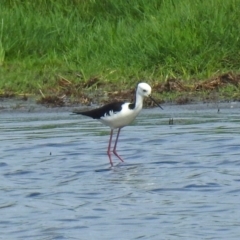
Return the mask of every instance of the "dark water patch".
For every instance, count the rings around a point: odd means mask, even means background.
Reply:
[[[0,205],[0,209],[14,207],[12,206],[16,205],[16,203],[8,203],[10,204],[6,204]],[[0,223],[1,223],[1,222],[0,221]]]
[[[18,176],[32,174],[35,173],[33,171],[21,170],[15,170],[17,171],[5,173],[4,176],[17,176],[20,175]]]
[[[61,181],[57,186],[67,185],[71,182],[76,181],[78,181],[79,178],[72,178],[70,179],[65,181]]]
[[[203,184],[199,185],[195,184],[191,184],[184,187],[186,188],[199,188],[214,187],[220,187],[218,184],[214,183],[210,183],[206,184]]]
[[[80,220],[76,219],[71,218],[73,219],[67,218],[63,219],[57,219],[57,221],[64,222],[77,222]]]
[[[200,163],[196,161],[190,161],[192,160],[185,162],[184,163],[184,164],[189,166],[190,165],[195,165]]]
[[[157,139],[155,138],[150,140],[144,141],[144,145],[145,143],[149,148],[150,150],[152,146],[159,145],[163,142],[166,142],[166,140],[162,139],[159,135],[159,139]]]
[[[111,168],[107,168],[105,169],[98,169],[94,171],[96,172],[107,172],[113,170]]]
[[[227,165],[225,166],[232,165],[234,166],[235,164],[235,166],[240,165],[240,161],[238,160],[232,160],[224,159],[224,160],[216,164],[220,166],[223,165]],[[236,157],[240,156],[240,155],[236,155]]]
[[[150,190],[152,192],[171,192],[178,191],[176,192],[180,191],[178,192],[190,191],[190,190],[183,188],[158,188]]]
[[[141,239],[146,237],[146,235],[140,235],[142,236],[138,236],[135,238],[133,239]]]
[[[31,193],[25,196],[28,198],[33,198],[38,197],[42,194],[38,192],[35,192]]]
[[[103,212],[108,211],[106,209],[102,208],[93,208],[93,210]]]
[[[4,162],[0,162],[0,167],[4,167],[8,166],[8,164]]]
[[[199,185],[195,184],[191,184],[184,187],[178,188],[160,188],[152,189],[151,192],[165,192],[178,191],[182,192],[187,191],[204,191],[208,192],[215,191],[219,191],[221,190],[219,185],[218,184],[210,183],[209,184]]]
[[[240,189],[239,188],[226,192],[228,194],[236,194],[234,193],[239,194],[240,193]]]
[[[149,221],[147,220],[158,220],[160,218],[156,217],[146,217],[142,219]]]
[[[0,225],[8,225],[13,224],[11,223],[13,222],[9,221],[0,220]]]

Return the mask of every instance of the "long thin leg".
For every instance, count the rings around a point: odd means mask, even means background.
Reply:
[[[108,150],[107,152],[111,166],[113,166],[113,164],[111,156],[111,145],[113,133],[113,129],[111,129],[110,137],[109,141]]]
[[[120,127],[118,130],[118,132],[116,138],[114,147],[113,152],[123,163],[124,161],[123,160],[118,154],[116,150],[118,140],[121,129]]]

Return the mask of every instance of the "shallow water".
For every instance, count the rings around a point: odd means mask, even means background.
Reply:
[[[109,136],[109,129],[98,122],[82,116],[71,116],[68,111],[40,112],[8,111],[0,113],[0,231],[0,239],[32,239],[36,240],[57,239],[240,239],[240,113],[238,103],[220,104],[220,113],[215,105],[164,106],[164,111],[157,109],[144,110],[132,125],[123,129],[120,136],[118,152],[126,162],[122,163],[113,156],[114,167],[110,168],[106,152]],[[168,125],[170,117],[174,119],[174,125]]]

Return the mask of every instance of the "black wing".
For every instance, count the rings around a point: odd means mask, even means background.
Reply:
[[[113,102],[115,103],[110,103],[99,108],[87,111],[82,112],[78,110],[72,112],[75,114],[79,114],[84,115],[90,117],[92,117],[94,119],[99,119],[104,116],[106,115],[110,115],[110,112],[117,112],[121,111],[122,107],[122,105],[126,102]]]

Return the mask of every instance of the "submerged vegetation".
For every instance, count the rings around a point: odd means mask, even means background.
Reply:
[[[61,0],[57,1],[49,0],[0,0],[0,94],[40,94],[43,98],[50,94],[64,94],[68,96],[79,96],[84,100],[83,89],[95,90],[105,86],[111,89],[133,87],[139,80],[143,79],[156,86],[167,84],[170,79],[180,80],[184,86],[192,86],[193,91],[197,91],[194,87],[198,82],[228,73],[233,77],[239,73],[240,53],[240,41],[239,37],[240,27],[240,0],[143,0],[126,1],[122,0],[87,0]],[[229,84],[225,92],[219,89],[220,85],[215,88],[220,93],[238,96],[238,85]],[[168,90],[161,92],[163,98],[173,98],[179,95],[175,92],[170,96]],[[213,91],[209,89],[196,89],[200,91]],[[186,88],[188,94],[190,88]]]

